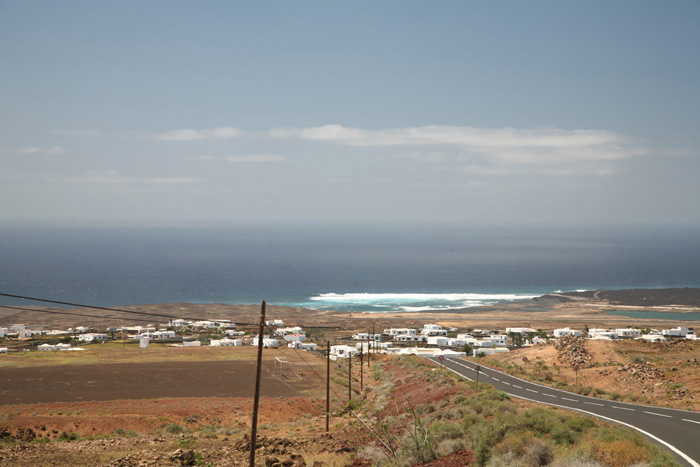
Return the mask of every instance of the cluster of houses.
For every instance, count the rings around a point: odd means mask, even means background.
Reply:
[[[557,339],[568,336],[586,337],[590,339],[637,339],[652,342],[665,342],[667,337],[696,339],[693,328],[681,327],[661,331],[652,329],[646,334],[636,328],[606,329],[589,329],[585,332],[568,328],[555,329],[550,335],[544,336],[538,330],[522,327],[506,328],[504,332],[476,329],[469,333],[458,334],[454,337],[448,337],[448,332],[455,332],[454,328],[446,329],[436,324],[425,324],[421,331],[410,328],[399,328],[385,329],[382,334],[359,333],[352,336],[353,340],[362,341],[354,346],[340,345],[331,347],[331,356],[337,358],[355,357],[369,348],[385,353],[445,354],[445,350],[437,352],[435,348],[415,348],[394,347],[392,343],[413,343],[442,348],[458,348],[471,351],[472,356],[487,355],[509,351],[508,347],[514,345],[529,346],[546,343],[551,339]],[[466,352],[448,351],[452,354],[458,355]]]
[[[664,342],[669,338],[698,339],[692,328],[684,327],[662,330],[649,330],[645,333],[636,328],[606,329],[593,328],[580,331],[568,327],[553,330],[551,334],[545,334],[532,328],[514,327],[499,331],[475,329],[467,333],[458,333],[456,328],[446,329],[437,324],[425,324],[421,330],[410,328],[396,328],[386,329],[381,333],[359,333],[352,336],[352,340],[359,341],[354,345],[331,345],[331,358],[344,358],[356,356],[362,352],[402,353],[445,354],[445,352],[464,355],[468,349],[475,356],[506,352],[510,346],[531,346],[568,336],[586,337],[590,339],[637,339],[653,342]],[[226,320],[208,321],[194,321],[174,319],[167,324],[168,330],[159,330],[152,326],[140,326],[109,328],[107,332],[116,333],[140,341],[141,347],[148,347],[150,341],[170,342],[169,346],[178,347],[202,346],[202,341],[190,337],[177,337],[184,332],[196,329],[215,329],[222,339],[211,339],[210,345],[214,347],[243,346],[245,332],[236,330],[236,325]],[[306,333],[301,326],[285,327],[283,320],[272,320],[265,323],[271,329],[270,333],[262,336],[264,347],[276,348],[282,345],[301,350],[316,351],[319,345],[307,341]],[[108,340],[109,334],[92,332],[87,328],[79,326],[74,329],[47,331],[21,324],[16,324],[6,328],[0,328],[0,338],[11,337],[25,338],[37,335],[59,336],[70,335],[82,343],[102,343]],[[38,345],[38,350],[46,351],[63,350],[83,350],[68,343],[48,344]],[[251,344],[258,345],[260,339],[257,335],[252,337]],[[7,353],[7,348],[2,347],[0,353]],[[431,346],[419,349],[418,345]],[[408,349],[406,344],[416,344]]]

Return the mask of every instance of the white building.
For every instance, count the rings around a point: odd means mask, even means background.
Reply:
[[[422,335],[429,336],[447,336],[447,331],[441,325],[433,324],[425,324],[421,333]]]
[[[190,321],[183,319],[171,319],[168,324],[168,326],[173,327],[184,327],[190,325],[191,323]]]
[[[529,333],[535,333],[538,331],[536,330],[531,328],[519,327],[516,327],[512,328],[506,328],[506,334],[510,334],[511,333],[523,335]]]
[[[663,335],[653,334],[645,334],[637,338],[638,340],[642,340],[650,342],[666,342],[667,340]]]
[[[484,343],[489,342],[493,344],[493,347],[503,347],[507,346],[509,337],[506,335],[494,334],[496,335],[491,335],[483,338],[482,343],[482,347]]]
[[[616,329],[615,331],[618,337],[623,338],[636,338],[641,336],[641,332],[639,329],[625,328],[619,328],[621,329]]]
[[[71,344],[65,343],[58,343],[60,344],[56,344],[56,349],[59,350],[72,350],[72,348]]]
[[[428,336],[422,335],[396,335],[393,340],[396,342],[413,342],[426,343],[428,338]]]
[[[596,328],[592,328],[588,330],[588,334],[591,339],[606,340],[616,339],[618,337],[616,332],[608,329]]]
[[[0,328],[0,338],[6,337],[8,333],[8,328]]]
[[[75,328],[74,332],[79,333],[87,333],[89,330],[89,328],[83,326],[79,326]]]
[[[427,340],[427,344],[430,345],[441,346],[445,346],[449,345],[449,340],[447,337],[441,336],[428,336]]]
[[[210,346],[242,346],[243,344],[242,340],[235,339],[231,339],[223,338],[225,339],[215,340],[211,340]]]
[[[56,351],[58,346],[46,343],[44,344],[42,344],[37,347],[39,351]]]
[[[200,347],[201,345],[201,341],[197,340],[185,340],[182,345],[184,346],[182,347]]]
[[[8,353],[8,348],[4,347],[0,348],[0,353]]]
[[[693,333],[693,329],[692,328],[684,327],[679,327],[671,329],[661,331],[664,336],[675,337],[685,337],[689,333]]]
[[[300,334],[305,332],[301,326],[294,326],[292,327],[288,327],[282,328],[275,330],[273,334],[279,336],[283,336],[287,334]]]
[[[229,330],[225,330],[224,333],[228,336],[241,336],[245,335],[245,332],[243,331]]]
[[[334,345],[336,346],[331,346],[330,351],[330,359],[341,358],[347,358],[350,356],[355,356],[359,354],[357,348],[351,346],[345,345]]]
[[[581,331],[575,330],[573,330],[568,327],[564,328],[556,329],[553,330],[553,334],[555,338],[559,338],[568,336],[572,336],[579,337],[582,335]]]
[[[107,334],[89,333],[85,333],[87,334],[82,334],[78,336],[78,339],[83,342],[91,342],[96,341],[103,342],[107,340],[108,338]]]
[[[273,320],[264,321],[267,326],[284,326],[284,324],[283,320],[277,319]]]
[[[263,336],[263,347],[266,348],[276,348],[279,346],[279,342],[277,339],[271,338],[268,336]],[[259,336],[255,336],[252,340],[252,345],[257,346],[259,345]]]
[[[404,328],[393,328],[389,329],[384,329],[384,334],[394,337],[402,335],[417,335],[417,333],[416,329]]]
[[[303,342],[306,340],[306,336],[303,332],[299,334],[287,334],[283,336],[283,339],[288,342]]]
[[[315,351],[318,349],[318,345],[314,343],[298,342],[292,342],[288,343],[288,347],[306,351]]]

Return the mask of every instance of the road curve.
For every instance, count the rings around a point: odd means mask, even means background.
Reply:
[[[573,410],[631,427],[672,451],[676,458],[680,463],[694,467],[700,467],[700,413],[674,409],[670,409],[592,398],[526,381],[493,369],[480,366],[479,383],[487,383],[515,397],[554,406]],[[477,363],[458,358],[446,358],[441,362],[438,357],[430,357],[436,364],[443,364],[445,368],[471,381],[475,380]]]

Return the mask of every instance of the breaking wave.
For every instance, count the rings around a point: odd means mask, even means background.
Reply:
[[[408,312],[433,311],[443,311],[480,306],[493,305],[498,303],[532,299],[540,295],[519,294],[441,293],[325,293],[310,297],[310,301],[306,306],[310,308],[356,311],[377,312],[381,311]]]

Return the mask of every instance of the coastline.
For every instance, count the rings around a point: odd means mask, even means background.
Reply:
[[[378,332],[386,328],[420,326],[426,323],[438,323],[449,327],[498,329],[523,326],[547,330],[568,326],[573,328],[592,327],[617,327],[640,326],[652,328],[700,325],[700,321],[671,319],[617,316],[608,314],[608,310],[633,310],[654,312],[655,316],[665,312],[680,313],[700,313],[700,288],[680,289],[633,289],[622,291],[575,292],[546,295],[529,300],[443,311],[371,313],[330,310],[311,310],[305,308],[267,305],[268,319],[283,319],[285,324],[347,331],[366,330],[374,326]],[[31,312],[0,308],[0,326],[22,323],[40,325],[47,329],[54,327],[77,324],[94,327],[118,326],[128,324],[143,324],[143,316],[133,319],[137,316],[116,311],[101,311],[97,313],[92,310],[28,306]],[[228,319],[243,327],[254,325],[259,318],[260,305],[242,305],[174,303],[162,303],[119,307],[124,310],[159,314],[176,317],[200,319]],[[99,315],[101,318],[47,314],[43,310]],[[168,320],[154,317],[151,322],[158,324]],[[635,304],[647,300],[653,305],[641,306]]]

